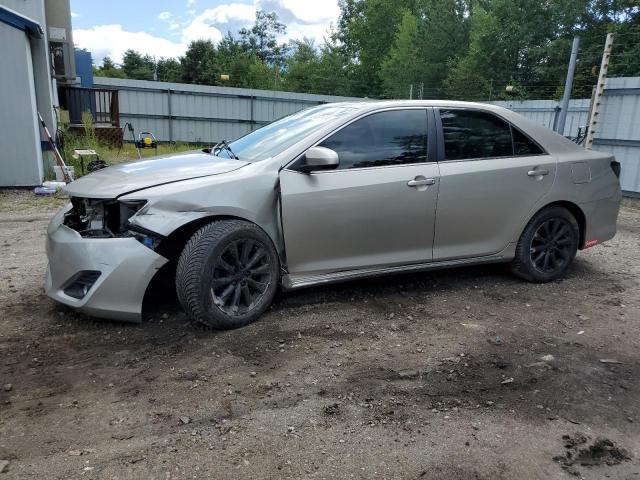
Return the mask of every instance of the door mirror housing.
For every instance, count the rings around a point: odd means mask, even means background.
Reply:
[[[302,158],[299,167],[300,170],[306,173],[310,173],[316,171],[328,170],[336,168],[339,164],[339,158],[337,152],[328,148],[315,146],[308,149]]]

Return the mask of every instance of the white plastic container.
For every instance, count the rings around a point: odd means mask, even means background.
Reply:
[[[43,182],[42,186],[46,188],[51,188],[55,189],[62,188],[67,184],[63,181],[46,181],[44,182]]]
[[[60,182],[64,182],[65,181],[64,176],[62,170],[60,166],[55,165],[53,168],[56,177],[56,181]],[[75,175],[74,168],[73,166],[66,166],[65,169],[69,177],[72,181],[75,179]]]

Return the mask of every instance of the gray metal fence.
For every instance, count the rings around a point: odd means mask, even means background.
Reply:
[[[593,148],[595,150],[611,152],[622,165],[621,184],[623,191],[634,196],[640,196],[640,77],[627,77],[625,78],[608,78],[604,92],[605,98],[597,119],[596,132]]]
[[[362,100],[357,98],[223,87],[218,87],[96,77],[94,83],[96,87],[118,88],[121,124],[131,122],[138,131],[150,131],[161,141],[210,142],[236,138],[258,127],[283,116],[313,105],[324,103],[349,100]],[[622,166],[621,184],[624,192],[640,195],[640,77],[625,78],[611,78],[607,80],[604,103],[600,108],[593,149],[614,153]],[[559,102],[551,100],[528,100],[524,101],[499,101],[489,102],[513,110],[553,130],[559,114]],[[564,132],[566,137],[576,137],[579,127],[587,126],[591,99],[577,99],[570,102]]]
[[[528,100],[524,101],[493,101],[489,103],[513,110],[532,120],[545,126],[555,131],[560,111],[560,102],[552,100]],[[589,115],[590,99],[576,99],[570,101],[563,135],[569,137],[576,137],[578,133],[578,128],[587,125]]]
[[[94,86],[115,88],[119,89],[119,108],[121,126],[128,122],[134,125],[136,131],[148,131],[153,133],[159,141],[176,141],[204,143],[236,138],[276,119],[314,105],[345,100],[362,100],[348,97],[306,94],[287,92],[209,86],[97,77],[94,80]]]

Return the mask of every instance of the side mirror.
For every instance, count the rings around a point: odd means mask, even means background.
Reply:
[[[316,147],[318,146],[309,148],[302,159],[299,169],[306,173],[310,173],[314,171],[328,170],[336,168],[339,164],[339,158],[337,153],[330,149],[323,147]]]

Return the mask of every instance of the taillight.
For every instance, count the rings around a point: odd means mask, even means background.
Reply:
[[[613,171],[617,178],[620,178],[621,168],[621,164],[617,161],[612,161],[610,165]]]

